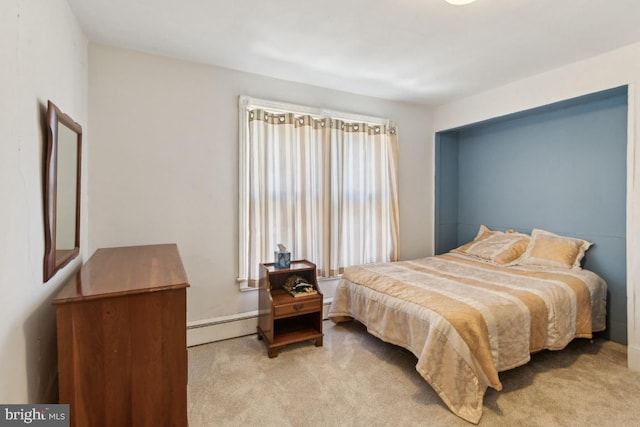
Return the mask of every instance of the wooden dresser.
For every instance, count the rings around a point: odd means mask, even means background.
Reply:
[[[176,244],[99,249],[72,279],[68,281],[52,301],[56,308],[59,382],[59,402],[70,404],[71,426],[187,426],[187,377],[186,318],[186,289],[189,285]]]

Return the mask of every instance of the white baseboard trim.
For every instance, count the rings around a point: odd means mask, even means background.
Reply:
[[[187,323],[187,347],[193,346],[249,335],[256,333],[256,328],[258,324],[258,310],[253,311],[190,322]],[[327,319],[328,311],[333,298],[326,298],[323,302],[323,319]]]

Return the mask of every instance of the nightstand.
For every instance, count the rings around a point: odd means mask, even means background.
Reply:
[[[273,263],[260,264],[259,305],[258,338],[264,340],[268,349],[268,354],[270,358],[276,357],[280,348],[293,343],[310,340],[315,340],[316,347],[323,346],[322,317],[323,296],[317,287],[316,270],[316,264],[306,260],[291,261],[290,267],[281,269],[275,267]],[[294,297],[286,292],[282,288],[288,277],[296,275],[301,277],[318,289],[318,293],[307,296]]]

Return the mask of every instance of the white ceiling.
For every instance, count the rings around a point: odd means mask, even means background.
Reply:
[[[467,6],[453,6],[438,0],[68,0],[89,39],[93,42],[221,66],[282,79],[383,98],[429,104],[438,104],[529,76],[626,45],[640,41],[640,0],[479,0]]]

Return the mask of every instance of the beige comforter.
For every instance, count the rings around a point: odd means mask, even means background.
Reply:
[[[562,349],[575,337],[590,338],[592,333],[605,328],[606,283],[594,273],[586,270],[541,269],[528,267],[501,267],[458,254],[451,254],[395,263],[361,265],[347,268],[336,290],[329,316],[335,323],[354,318],[366,325],[369,332],[383,340],[407,348],[418,358],[416,368],[455,414],[473,423],[478,423],[482,414],[483,397],[488,386],[501,390],[498,372],[516,367],[529,361],[531,352],[546,349],[555,350]]]

